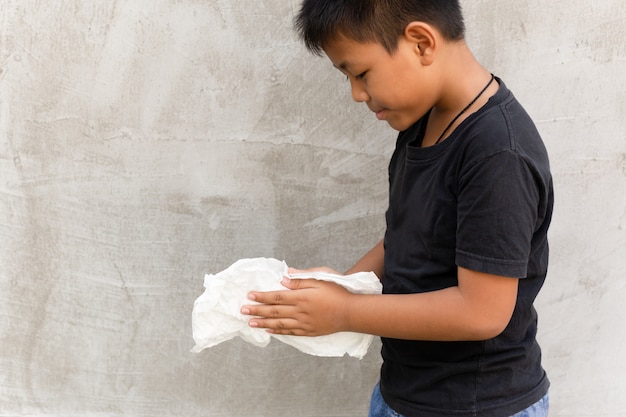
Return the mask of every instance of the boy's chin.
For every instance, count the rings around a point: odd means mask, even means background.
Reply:
[[[396,120],[385,120],[387,123],[391,128],[400,132],[406,130],[416,122],[414,121],[410,121],[406,120],[402,121]]]

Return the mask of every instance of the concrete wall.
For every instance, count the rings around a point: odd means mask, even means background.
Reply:
[[[297,0],[213,1],[179,0],[87,1],[0,0],[0,416],[363,416],[379,368],[378,343],[364,360],[312,358],[275,341],[264,350],[235,340],[198,354],[188,353],[192,346],[190,318],[194,299],[201,294],[204,273],[221,271],[240,257],[272,256],[297,266],[328,264],[343,270],[379,239],[384,228],[387,161],[394,144],[394,132],[350,100],[345,80],[329,63],[306,53],[290,30]],[[505,80],[537,122],[551,154],[557,194],[549,281],[538,301],[545,364],[552,378],[552,416],[626,416],[626,327],[622,300],[626,297],[626,94],[626,4],[622,1],[465,1],[469,41],[482,62]]]

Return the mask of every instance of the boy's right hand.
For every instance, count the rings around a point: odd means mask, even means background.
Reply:
[[[299,270],[295,269],[292,271],[304,271],[302,277],[293,278],[284,277],[281,283],[287,290],[249,293],[248,298],[257,304],[244,305],[241,310],[241,314],[253,316],[249,321],[249,327],[262,328],[273,334],[305,336],[319,336],[348,330],[349,323],[348,316],[350,300],[355,296],[339,284],[310,278],[306,276],[308,270]],[[329,268],[314,270],[324,272],[335,272]]]

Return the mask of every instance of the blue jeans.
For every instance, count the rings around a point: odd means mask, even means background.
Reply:
[[[543,398],[528,408],[516,414],[511,417],[547,417],[549,409],[549,394],[546,394]]]
[[[372,394],[368,417],[404,417],[400,414],[391,409],[385,402],[380,391],[379,383],[377,383]],[[547,417],[549,408],[549,396],[547,393],[543,398],[528,408],[510,417]]]

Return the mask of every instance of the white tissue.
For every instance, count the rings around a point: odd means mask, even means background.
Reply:
[[[268,346],[272,337],[292,346],[307,354],[326,357],[349,355],[361,359],[366,353],[373,339],[371,335],[349,332],[343,332],[314,337],[275,335],[269,333],[262,329],[248,327],[250,317],[239,313],[243,304],[253,304],[246,296],[251,291],[263,291],[286,290],[280,283],[284,275],[293,278],[312,278],[337,283],[353,293],[368,294],[381,294],[382,287],[378,277],[372,272],[363,272],[345,276],[319,272],[289,275],[286,262],[270,258],[240,259],[225,270],[215,275],[205,275],[204,282],[205,292],[195,300],[192,316],[192,326],[195,345],[191,352],[198,352],[238,336],[248,342],[261,347]]]

